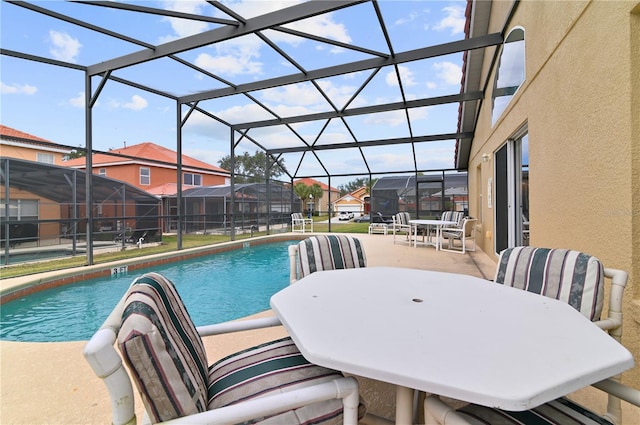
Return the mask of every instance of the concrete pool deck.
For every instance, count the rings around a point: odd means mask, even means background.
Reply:
[[[0,341],[0,424],[98,424],[111,423],[110,404],[106,388],[99,378],[95,376],[82,355],[82,351],[86,341],[58,343],[29,343]],[[419,247],[415,248],[406,244],[393,244],[393,236],[358,234],[364,245],[369,266],[386,266],[407,267],[467,274],[493,280],[496,262],[482,251],[471,252],[464,255],[445,252],[437,252],[432,248]],[[210,361],[250,346],[287,335],[282,327],[203,338]],[[362,392],[371,412],[384,417],[393,418],[395,394],[392,385],[361,379]],[[607,398],[598,390],[587,388],[570,396],[578,402],[600,412],[604,412]],[[640,410],[623,402],[623,418],[626,424],[640,424]],[[142,405],[136,394],[136,411],[141,419]],[[272,315],[269,310],[257,316]]]

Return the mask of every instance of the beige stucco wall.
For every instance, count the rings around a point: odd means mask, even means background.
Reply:
[[[3,143],[0,150],[2,156],[32,161],[37,161],[37,157],[38,153],[50,154],[53,155],[55,165],[63,165],[63,158],[65,154],[53,149],[48,149],[35,145],[32,147],[15,146]]]
[[[488,178],[493,174],[493,161],[482,162],[482,154],[492,154],[523,124],[528,124],[529,144],[529,188],[531,245],[577,249],[597,256],[608,267],[629,271],[630,278],[625,297],[624,343],[634,354],[638,366],[624,375],[624,381],[640,389],[640,282],[640,245],[640,79],[638,75],[640,66],[640,8],[637,1],[567,1],[545,2],[525,0],[520,4],[506,32],[519,25],[525,29],[526,53],[526,79],[499,120],[491,126],[491,83],[487,91],[472,148],[469,167],[471,212],[482,218],[479,242],[485,252],[493,253],[493,211],[486,204]],[[500,31],[511,7],[511,2],[493,2],[489,33]],[[483,72],[488,73],[493,51],[488,49]]]

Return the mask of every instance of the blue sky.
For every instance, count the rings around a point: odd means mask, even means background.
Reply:
[[[0,55],[0,120],[3,124],[61,144],[80,146],[85,145],[84,78],[83,72]],[[90,65],[141,50],[139,46],[2,2],[0,6],[1,43],[3,48],[81,65]],[[148,141],[176,150],[176,106],[174,100],[114,82],[108,82],[94,107],[93,120],[94,149],[106,150]],[[463,39],[465,1],[400,1],[384,0],[379,3],[395,52],[401,52],[436,44]],[[296,69],[257,37],[243,37],[179,55],[227,81],[238,84],[296,73]],[[216,28],[216,24],[157,16],[55,1],[31,2],[151,44],[159,44]],[[384,36],[373,23],[376,17],[370,3],[307,19],[298,30],[379,51],[387,51]],[[403,64],[400,69],[407,99],[414,99],[459,93],[460,87],[462,54]],[[179,96],[226,86],[222,83],[168,59],[117,70],[114,74]],[[264,31],[265,35],[306,69],[315,69],[369,58],[365,54],[273,31]],[[221,157],[229,154],[229,132],[228,127],[195,112],[183,127],[183,153],[216,165]],[[326,111],[330,108],[321,94],[309,83],[251,93],[276,113],[286,116]],[[405,119],[396,112],[352,118],[347,121],[354,134],[363,140],[409,136]],[[226,121],[236,123],[273,118],[270,114],[257,106],[244,96],[229,97],[201,102],[199,106]],[[456,104],[411,110],[414,134],[423,135],[456,132],[457,108]],[[381,69],[350,106],[365,106],[401,100],[397,79],[392,69]],[[373,172],[413,168],[413,154],[409,146],[367,147],[366,158]],[[454,141],[418,144],[416,149],[420,169],[453,168]],[[371,74],[360,72],[322,80],[319,84],[339,108]],[[331,173],[366,172],[362,156],[356,149],[322,153],[322,160]],[[128,3],[230,19],[225,14],[203,1],[129,1]],[[223,2],[246,19],[296,4],[292,1],[253,1]],[[250,134],[269,148],[295,146],[299,141],[296,135],[281,128],[252,129]],[[312,155],[293,154],[285,157],[285,164],[300,175],[321,174],[323,170]],[[352,141],[344,127],[337,120],[326,127],[318,140],[319,144]],[[312,142],[319,136],[325,122],[293,126],[305,140]],[[254,144],[241,142],[237,152],[257,150]]]

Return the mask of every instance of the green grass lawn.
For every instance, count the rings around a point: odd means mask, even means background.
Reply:
[[[0,269],[0,279],[15,277],[82,266],[86,265],[86,255],[80,255],[74,257],[4,266]],[[177,247],[177,235],[163,235],[162,244],[155,247],[146,247],[140,250],[136,249],[106,253],[94,254],[94,264],[98,264],[155,254],[176,251]],[[229,235],[183,235],[182,242],[182,248],[184,249],[215,244],[230,241]],[[337,233],[368,233],[368,223],[344,222],[346,223],[331,223],[331,231]],[[322,217],[314,217],[314,232],[328,233],[328,223],[319,223],[327,220],[326,216]],[[249,234],[236,235],[236,240],[249,239]],[[264,236],[267,232],[255,232],[253,236]]]

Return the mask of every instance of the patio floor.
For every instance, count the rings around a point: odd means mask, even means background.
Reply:
[[[86,342],[50,343],[28,343],[0,341],[0,423],[5,424],[102,424],[110,422],[110,404],[106,389],[103,384],[93,373],[81,353]],[[495,261],[480,250],[463,255],[436,251],[429,247],[414,248],[405,244],[394,244],[391,235],[363,235],[357,235],[364,244],[369,266],[387,266],[406,267],[459,273],[492,279],[495,271]],[[208,359],[215,359],[250,346],[286,335],[284,329],[280,327],[270,329],[204,338]],[[384,417],[394,418],[394,389],[391,385],[360,378],[362,392],[371,412]],[[606,398],[598,390],[587,388],[571,395],[574,400],[602,413],[606,407]],[[629,424],[640,423],[640,410],[623,402],[623,419]],[[136,409],[141,419],[142,407],[140,400],[136,397]],[[257,316],[272,315],[269,310]]]

